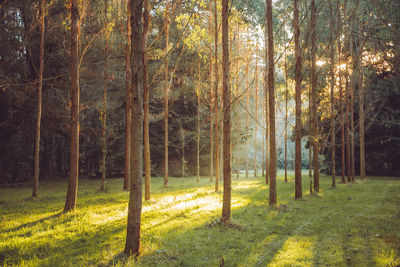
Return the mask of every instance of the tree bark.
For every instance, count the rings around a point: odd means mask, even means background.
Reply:
[[[295,46],[295,58],[296,62],[295,67],[295,91],[296,113],[295,139],[295,199],[302,198],[302,190],[301,159],[301,59],[300,38],[299,19],[298,0],[294,0],[294,16],[293,23],[295,34],[294,32]]]
[[[142,60],[143,68],[143,82],[144,120],[144,150],[145,172],[145,199],[146,201],[150,200],[151,196],[151,166],[150,151],[149,128],[149,87],[147,82],[148,76],[147,53],[147,39],[150,22],[150,5],[149,0],[144,0],[143,3],[144,7],[143,18],[143,29],[142,38],[143,56]]]
[[[129,1],[127,1],[127,19],[126,34],[127,38],[126,40],[125,59],[126,63],[125,70],[125,116],[126,123],[125,126],[125,154],[124,177],[124,183],[123,190],[129,190],[130,184],[130,152],[131,144],[130,146],[131,138],[131,115],[132,117],[131,108],[131,67],[130,63],[131,51],[131,29],[130,22],[131,16],[130,12],[131,12],[129,5]]]
[[[170,2],[167,0],[166,3],[166,7],[164,16],[165,38],[164,62],[164,77],[165,81],[164,88],[164,186],[168,186],[168,121],[169,111],[168,106],[169,84],[168,82],[169,78],[168,63],[169,39],[170,13],[169,15],[170,7]]]
[[[248,55],[250,52],[248,46],[248,38],[247,36],[246,51],[246,61],[245,70],[246,90],[246,131],[250,130],[249,129],[249,115],[250,99],[249,80],[248,74],[249,66],[249,59]],[[249,153],[248,145],[248,141],[246,138],[246,147],[245,151],[246,155],[246,178],[248,178],[249,164],[249,157],[248,153]]]
[[[240,124],[239,107],[239,103],[237,100],[236,107],[236,128],[238,139],[238,143],[237,143],[239,150],[238,156],[236,158],[236,167],[237,169],[236,178],[239,179],[240,161],[241,150],[240,147]],[[238,98],[239,96],[239,50],[240,39],[239,41],[240,35],[240,31],[239,22],[237,25],[237,35],[236,56],[236,94]]]
[[[79,83],[78,50],[79,28],[78,24],[79,18],[79,13],[78,0],[71,0],[71,32],[70,41],[71,45],[70,50],[71,67],[70,71],[71,79],[71,124],[70,132],[71,136],[70,147],[70,159],[69,182],[64,210],[64,212],[74,211],[77,199],[78,182],[79,164],[79,104]]]
[[[317,93],[318,79],[316,71],[316,21],[317,17],[316,12],[316,7],[315,0],[311,0],[311,26],[312,30],[311,35],[311,62],[312,66],[311,70],[312,100],[312,134],[313,156],[313,165],[314,191],[318,193],[319,191],[319,162],[318,155],[319,157],[318,138],[318,132],[317,109]]]
[[[226,223],[230,221],[231,209],[231,159],[230,161],[231,153],[231,148],[230,144],[231,140],[230,133],[231,135],[231,121],[230,114],[231,110],[230,105],[230,97],[229,66],[229,43],[228,16],[229,18],[228,10],[228,6],[229,0],[222,0],[222,35],[223,57],[223,119],[224,117],[223,126],[223,176],[224,182],[223,189],[224,187],[223,196],[223,204],[221,221]]]
[[[105,61],[104,82],[103,98],[102,109],[102,157],[101,166],[102,174],[100,190],[103,191],[106,189],[104,184],[106,175],[106,164],[107,142],[106,122],[107,114],[107,97],[108,75],[108,15],[107,17],[108,9],[108,0],[104,0],[104,24],[105,30],[104,28],[105,50],[105,54],[104,63]]]
[[[269,200],[269,206],[275,206],[277,201],[276,182],[276,170],[277,158],[276,154],[275,125],[275,100],[274,77],[274,54],[273,31],[272,8],[272,0],[266,0],[266,21],[268,36],[268,43],[267,48],[268,52],[267,65],[268,79],[269,113],[269,131],[270,163],[269,171],[270,175]]]
[[[256,49],[255,53],[256,57],[255,74],[255,117],[254,136],[254,177],[257,177],[257,128],[258,118],[257,114],[258,108],[258,52],[258,44],[256,44]]]
[[[201,62],[199,57],[198,68],[198,80],[197,99],[197,162],[196,175],[197,183],[201,182],[200,181],[200,132],[200,104],[201,82]]]
[[[284,181],[287,182],[288,182],[287,171],[287,147],[287,136],[288,116],[288,80],[287,63],[286,50],[285,53],[284,57],[284,62],[285,82],[285,130],[284,135],[285,149],[284,154],[285,152],[285,163],[284,161],[285,169],[285,176]]]
[[[40,143],[41,127],[42,105],[42,92],[43,84],[44,62],[44,28],[45,6],[45,0],[41,0],[40,3],[40,41],[39,64],[39,69],[38,98],[37,109],[36,128],[35,151],[34,175],[34,179],[32,197],[38,197],[38,191],[39,175],[40,171],[39,166],[40,158]]]
[[[142,183],[143,165],[142,166],[143,151],[143,66],[142,62],[143,58],[142,25],[142,16],[143,0],[130,0],[131,18],[131,67],[132,103],[131,154],[131,179],[128,211],[127,234],[124,253],[137,256],[140,252],[140,231],[141,221],[142,199]]]
[[[214,165],[213,167],[214,159],[214,122],[213,118],[214,112],[214,100],[215,102],[213,89],[214,87],[212,79],[213,79],[213,63],[212,59],[213,57],[211,49],[210,48],[209,54],[209,76],[210,98],[210,182],[214,181],[213,180],[214,172]],[[209,13],[210,11],[209,22],[209,35],[212,36],[212,5],[210,1],[210,6]],[[212,46],[212,41],[210,41],[210,47]]]
[[[336,151],[336,142],[335,137],[336,139],[335,120],[335,99],[334,95],[335,75],[335,57],[334,36],[335,22],[333,13],[332,0],[329,0],[330,15],[331,19],[330,26],[330,35],[329,39],[330,53],[330,73],[331,77],[330,86],[331,122],[331,169],[332,183],[331,185],[333,188],[336,187],[336,180],[335,175],[336,163],[335,159]]]
[[[218,65],[218,19],[217,0],[214,0],[214,34],[215,56],[215,66],[214,75],[215,73],[214,82],[214,92],[215,96],[214,101],[215,128],[214,130],[215,136],[214,135],[215,147],[215,152],[214,156],[215,166],[215,192],[218,192],[219,188],[219,177],[220,167],[220,163],[219,132],[219,121],[218,117],[219,109],[218,86],[219,82]]]

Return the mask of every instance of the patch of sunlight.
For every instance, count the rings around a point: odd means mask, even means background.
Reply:
[[[260,183],[252,182],[243,182],[232,186],[234,190],[239,189],[239,190],[241,189],[245,189],[257,187],[261,186],[258,184]]]
[[[277,234],[270,234],[272,235],[267,235],[262,241],[257,243],[252,247],[250,252],[248,256],[237,265],[240,266],[251,266],[260,265],[264,259],[265,256],[267,256],[268,252],[271,251],[268,246],[272,242],[279,237],[278,236]]]
[[[282,247],[282,249],[277,253],[272,261],[268,266],[312,266],[313,254],[312,250],[313,248],[313,243],[315,242],[315,238],[308,236],[294,236],[287,239]]]
[[[203,211],[213,211],[219,209],[221,209],[222,205],[222,199],[218,197],[215,195],[209,195],[195,199],[186,201],[183,201],[169,207],[170,208],[163,209],[164,212],[187,210],[187,209],[191,209],[191,213]],[[244,201],[241,201],[237,198],[232,198],[231,206],[232,208],[236,208],[244,205]]]
[[[374,259],[374,260],[377,264],[377,266],[400,266],[400,255],[393,249],[389,249],[391,250],[384,250],[380,253],[375,256]]]
[[[128,209],[127,207],[124,209],[119,209],[115,210],[113,213],[103,213],[99,214],[97,213],[93,213],[90,215],[92,219],[89,221],[91,221],[96,225],[101,225],[109,223],[114,221],[118,221],[123,220],[127,218]]]
[[[146,212],[151,211],[158,210],[174,203],[184,201],[192,198],[198,193],[196,192],[192,193],[186,193],[181,195],[173,196],[168,196],[157,199],[155,203],[152,203],[148,205],[146,205],[142,208],[142,212]]]

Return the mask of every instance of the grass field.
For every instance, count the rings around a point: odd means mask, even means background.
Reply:
[[[123,266],[219,266],[222,258],[226,266],[395,266],[400,265],[400,179],[382,178],[370,178],[364,181],[357,180],[355,184],[338,185],[336,189],[330,189],[330,177],[321,176],[321,193],[312,195],[305,193],[302,201],[295,201],[293,175],[286,184],[280,175],[277,182],[278,206],[274,209],[268,208],[268,187],[262,178],[233,179],[232,220],[235,226],[226,226],[217,223],[222,208],[222,193],[215,193],[213,185],[204,176],[198,185],[193,177],[185,179],[184,184],[180,178],[171,178],[169,188],[163,188],[161,177],[152,180],[152,200],[144,203],[142,218],[142,255],[136,260],[121,253],[125,243],[128,193],[122,190],[122,179],[107,180],[107,192],[98,192],[100,181],[80,180],[77,209],[74,213],[62,214],[67,186],[67,182],[42,182],[40,189],[40,197],[35,200],[30,199],[31,188],[0,189],[0,265],[41,266]],[[303,193],[308,189],[308,176],[303,175]]]

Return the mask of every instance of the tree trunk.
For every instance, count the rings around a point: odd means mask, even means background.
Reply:
[[[168,63],[169,40],[170,13],[169,12],[170,8],[170,2],[167,0],[166,4],[166,8],[164,16],[165,38],[164,62],[164,77],[165,81],[164,88],[164,186],[168,186],[168,115],[169,117],[168,102],[169,86],[168,82],[169,78]]]
[[[345,141],[344,134],[344,117],[343,92],[341,67],[342,63],[342,55],[341,42],[340,38],[337,38],[338,44],[338,49],[339,81],[339,97],[340,107],[341,139],[341,172],[342,178],[341,182],[344,184],[346,183],[345,176],[345,144],[344,139]],[[338,9],[338,19],[337,32],[338,36],[341,33],[342,25],[341,21],[340,6]]]
[[[285,80],[285,130],[284,135],[285,149],[284,154],[285,152],[285,163],[284,161],[285,169],[285,176],[284,181],[287,182],[288,182],[287,173],[287,150],[287,135],[288,117],[288,80],[287,63],[286,50],[285,52],[284,64]]]
[[[364,93],[363,78],[363,74],[362,67],[360,66],[359,87],[359,125],[360,145],[360,179],[365,179],[365,148],[364,129]]]
[[[214,0],[214,34],[215,56],[215,66],[214,75],[215,73],[214,82],[214,92],[215,96],[214,101],[215,128],[214,130],[215,134],[214,138],[215,144],[215,152],[214,156],[215,164],[215,192],[218,192],[219,188],[218,189],[219,183],[220,162],[219,133],[219,121],[218,116],[219,108],[218,101],[219,103],[218,92],[219,77],[218,70],[218,17],[217,0]]]
[[[317,93],[318,79],[316,71],[316,20],[316,7],[315,0],[311,0],[311,25],[312,29],[311,36],[311,62],[312,66],[311,70],[312,102],[312,135],[313,153],[314,187],[314,191],[318,193],[319,191],[319,162],[318,155],[319,157],[318,138],[318,132],[317,109]]]
[[[309,66],[310,82],[308,86],[308,90],[309,108],[308,112],[309,122],[308,134],[309,150],[308,148],[309,156],[309,189],[310,195],[313,191],[313,174],[312,176],[313,167],[312,148],[313,148],[312,133],[313,132],[312,127],[312,102],[311,85],[312,77],[311,73],[312,73],[311,69],[312,69],[311,59],[310,57]]]
[[[197,100],[197,166],[196,171],[197,183],[201,182],[200,181],[200,104],[201,82],[201,62],[199,57],[198,68],[198,81]]]
[[[231,207],[231,163],[230,159],[231,155],[231,148],[230,143],[231,141],[230,134],[231,136],[230,99],[229,64],[229,57],[228,16],[228,6],[229,0],[222,0],[222,35],[223,57],[223,119],[224,117],[223,124],[223,177],[224,181],[223,190],[223,204],[221,221],[226,223],[230,221]]]
[[[238,155],[236,158],[236,162],[237,174],[236,172],[237,177],[235,178],[239,179],[240,161],[241,152],[240,145],[240,124],[239,107],[239,103],[237,100],[236,107],[237,111],[236,118],[236,128],[238,139],[238,149],[239,147]],[[237,36],[236,55],[236,94],[238,98],[239,96],[239,49],[240,39],[239,41],[240,36],[240,32],[239,23],[237,25],[238,29],[237,30],[238,38]]]
[[[124,179],[124,183],[123,190],[129,190],[130,184],[130,166],[131,160],[130,162],[131,134],[131,115],[132,117],[131,108],[132,110],[131,103],[131,67],[130,63],[131,51],[131,30],[130,26],[131,12],[129,5],[129,1],[127,1],[127,27],[126,25],[127,33],[125,56],[126,65],[125,74],[125,118],[126,122],[125,129],[125,154]]]
[[[246,63],[245,70],[246,90],[246,131],[250,130],[249,129],[249,113],[250,99],[249,80],[248,75],[249,63],[249,59],[248,55],[250,52],[248,46],[248,40],[247,38],[246,49]],[[249,157],[248,153],[249,153],[248,145],[248,141],[246,138],[246,151],[245,149],[246,157],[246,178],[248,178],[249,164]]]
[[[346,147],[346,159],[347,181],[349,182],[353,181],[351,179],[351,161],[350,132],[350,90],[348,82],[348,68],[346,64],[345,78],[346,102],[346,107],[345,122],[346,126],[345,127]]]
[[[255,76],[255,117],[254,136],[254,177],[257,177],[257,128],[258,118],[257,114],[258,104],[258,53],[257,55],[258,48],[258,44],[256,44],[256,49],[255,53],[256,57]]]
[[[149,0],[144,0],[143,3],[144,7],[143,20],[143,29],[142,38],[143,56],[142,60],[143,68],[143,84],[144,118],[144,150],[145,172],[145,199],[146,201],[150,200],[151,196],[151,166],[150,151],[149,128],[149,88],[147,80],[148,78],[147,52],[147,39],[150,21],[150,5]]]
[[[332,0],[329,1],[331,22],[330,25],[330,36],[329,40],[330,52],[330,70],[331,78],[330,85],[331,119],[331,169],[332,183],[331,185],[333,188],[336,187],[335,171],[336,165],[335,157],[336,153],[336,143],[335,136],[336,138],[335,121],[335,100],[334,96],[335,74],[335,57],[334,36],[335,22],[333,13]]]
[[[212,59],[213,57],[211,49],[210,48],[209,54],[209,75],[210,97],[210,182],[214,181],[213,180],[214,172],[214,168],[213,164],[214,160],[214,122],[213,118],[214,112],[213,113],[214,107],[214,94],[213,90],[214,86],[212,82],[213,76],[213,63]],[[212,36],[212,5],[210,1],[210,8],[209,13],[210,11],[209,22],[209,35]],[[212,46],[212,41],[210,41],[210,47]]]
[[[272,8],[272,0],[266,0],[266,21],[268,36],[268,45],[267,43],[268,56],[266,60],[268,62],[267,66],[268,78],[269,118],[269,123],[270,165],[269,169],[270,175],[270,183],[269,206],[275,206],[277,201],[276,182],[276,170],[277,158],[276,154],[275,115],[275,101],[274,78],[274,54],[273,31]]]
[[[40,170],[39,168],[40,146],[41,123],[42,109],[42,93],[43,83],[44,61],[44,28],[45,6],[45,0],[40,0],[40,38],[39,67],[39,71],[38,98],[37,109],[36,128],[35,151],[34,179],[32,197],[38,197],[38,190],[39,174]]]
[[[143,165],[142,166],[143,151],[143,66],[142,62],[143,58],[142,25],[142,14],[143,0],[130,0],[131,20],[131,67],[132,103],[131,154],[131,179],[128,209],[127,234],[124,253],[137,256],[140,252],[140,231],[141,221],[142,199],[142,183]]]
[[[74,211],[76,205],[78,185],[79,161],[79,93],[79,83],[78,50],[79,28],[78,24],[79,18],[79,13],[78,0],[71,0],[71,40],[70,38],[71,46],[70,50],[71,66],[71,116],[71,125],[70,158],[69,182],[64,210],[64,212]]]
[[[108,0],[104,0],[104,20],[105,18],[104,24],[105,30],[104,28],[105,46],[105,56],[104,61],[105,59],[104,86],[103,96],[102,111],[102,157],[101,166],[102,174],[100,190],[103,191],[106,189],[104,184],[106,175],[106,164],[107,142],[106,124],[107,112],[107,97],[108,75],[108,15],[107,17],[108,9]]]
[[[296,113],[295,140],[295,199],[302,198],[302,190],[301,159],[301,58],[300,39],[299,19],[298,0],[294,0],[294,17],[293,21],[295,45],[295,58],[296,62],[295,69],[295,91]]]
[[[263,109],[262,114],[262,126],[263,124],[262,131],[262,141],[263,139],[262,148],[262,177],[264,177],[265,173],[265,96],[263,95],[262,105]]]

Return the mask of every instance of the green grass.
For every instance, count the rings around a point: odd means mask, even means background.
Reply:
[[[278,206],[275,210],[268,207],[268,187],[261,178],[233,180],[232,213],[232,222],[240,227],[225,226],[217,223],[222,207],[222,193],[214,193],[213,187],[204,176],[198,186],[193,177],[187,178],[183,185],[181,179],[170,178],[170,187],[163,188],[161,177],[152,180],[152,201],[144,203],[142,218],[142,255],[136,259],[122,255],[125,242],[128,192],[122,191],[122,179],[107,180],[107,192],[98,192],[100,181],[80,180],[77,209],[74,213],[60,214],[63,208],[67,186],[66,182],[42,182],[40,189],[40,197],[35,200],[28,198],[31,188],[0,189],[0,265],[43,266],[105,266],[109,265],[148,266],[218,266],[223,258],[226,266],[347,266],[395,266],[400,263],[400,179],[386,179],[370,178],[364,181],[357,180],[356,184],[338,185],[336,189],[330,189],[330,177],[321,176],[321,193],[312,195],[306,193],[301,201],[295,201],[293,175],[286,184],[280,175],[277,182],[278,196]],[[308,189],[308,175],[303,175],[303,190]]]

